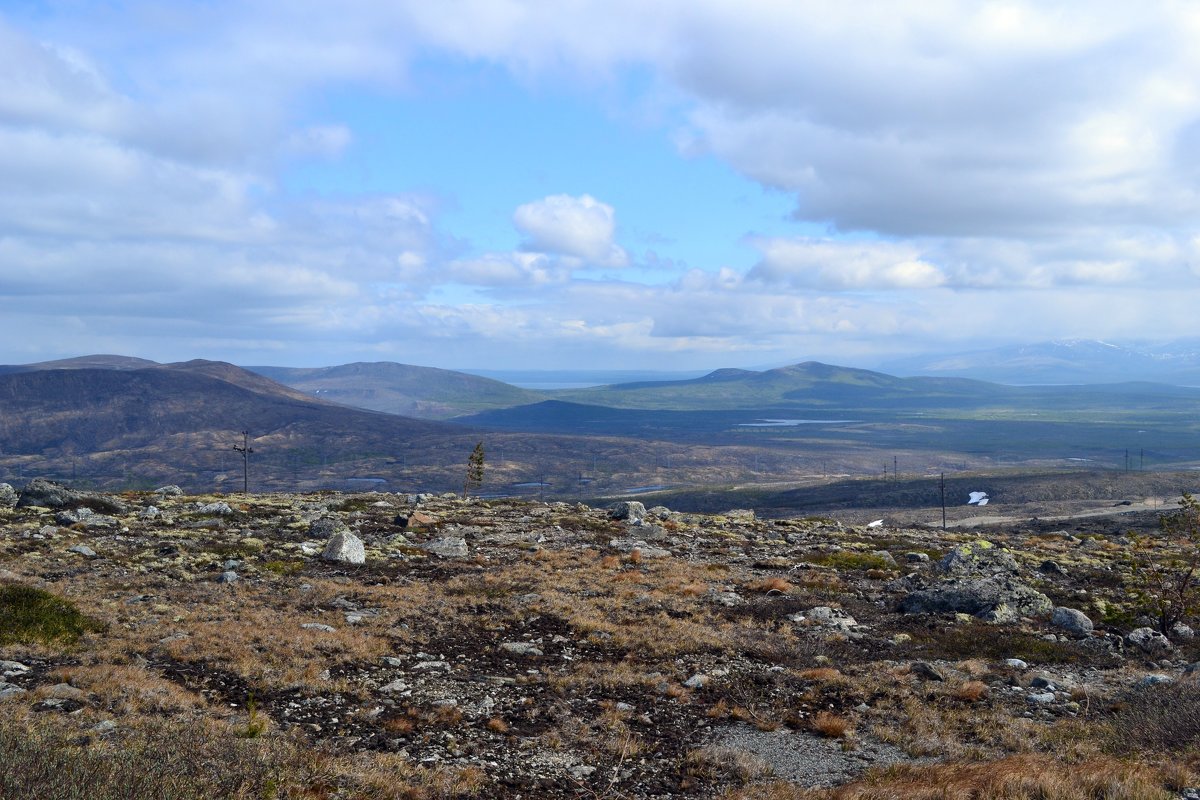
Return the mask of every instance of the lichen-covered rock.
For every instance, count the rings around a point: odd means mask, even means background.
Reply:
[[[641,502],[633,501],[624,501],[613,504],[609,509],[609,518],[616,520],[626,520],[630,522],[638,522],[645,518],[647,513],[645,506]]]
[[[1160,632],[1148,627],[1141,627],[1130,632],[1125,638],[1129,644],[1146,653],[1162,653],[1170,650],[1172,646],[1167,637]]]
[[[905,613],[965,613],[986,621],[1002,623],[1014,621],[1022,616],[1043,616],[1052,612],[1053,604],[1044,594],[1008,578],[997,577],[980,579],[954,579],[933,587],[913,592],[900,601],[900,610]]]
[[[990,576],[1002,574],[1015,575],[1018,571],[1018,565],[1012,555],[985,540],[978,541],[958,546],[943,557],[938,564],[940,570],[948,575],[965,576]]]
[[[469,552],[465,539],[461,537],[444,537],[421,544],[421,548],[430,553],[445,558],[465,558]]]
[[[1051,624],[1078,635],[1089,635],[1094,629],[1093,623],[1089,617],[1080,610],[1064,607],[1055,607],[1051,619]]]
[[[365,545],[353,532],[344,531],[335,534],[329,539],[320,557],[325,561],[354,564],[361,564],[365,562]]]
[[[0,483],[0,508],[11,508],[15,506],[18,500],[19,496],[15,489],[9,483]]]

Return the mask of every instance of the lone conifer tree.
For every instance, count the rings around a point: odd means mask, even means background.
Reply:
[[[471,490],[479,488],[483,482],[485,462],[485,453],[482,440],[475,447],[468,460],[463,493],[464,498],[468,497]]]

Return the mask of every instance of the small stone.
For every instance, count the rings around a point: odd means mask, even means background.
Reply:
[[[905,560],[910,563],[924,563],[929,562],[930,558],[928,553],[912,551],[904,554]]]
[[[0,676],[5,678],[23,674],[31,670],[28,666],[20,662],[5,660],[0,660]]]
[[[111,720],[104,720],[91,727],[91,730],[96,733],[103,735],[110,733],[116,730],[118,727],[117,723]]]
[[[923,679],[937,681],[944,681],[944,677],[936,668],[924,661],[916,661],[911,664],[910,669],[911,673]]]
[[[1194,630],[1188,625],[1182,622],[1178,622],[1172,626],[1170,634],[1171,638],[1178,640],[1190,640],[1194,638],[1195,634]]]
[[[1087,615],[1076,609],[1064,607],[1056,607],[1052,613],[1051,624],[1064,629],[1077,635],[1090,635],[1094,629],[1093,623]]]
[[[525,656],[540,656],[544,654],[542,650],[532,643],[526,642],[505,642],[500,644],[500,649],[512,655]]]
[[[1044,692],[1040,693],[1032,693],[1027,696],[1027,701],[1032,704],[1043,705],[1053,703],[1056,699],[1056,695],[1052,692]]]
[[[76,553],[87,558],[96,558],[97,554],[93,549],[83,544],[79,544],[68,548],[68,552]]]
[[[445,558],[466,558],[469,554],[469,550],[465,539],[461,537],[441,537],[418,546],[429,553]]]
[[[223,571],[218,577],[216,581],[220,584],[229,584],[236,583],[240,578],[237,572],[232,570]]]
[[[1005,665],[1014,669],[1023,670],[1028,668],[1028,663],[1021,659],[1017,658],[1009,658],[1005,660]]]
[[[697,673],[693,675],[685,681],[683,682],[683,686],[690,689],[700,689],[707,685],[710,680],[710,677],[706,675]]]
[[[233,509],[225,501],[219,501],[201,505],[195,510],[198,514],[222,516],[229,516],[235,513]]]
[[[62,700],[83,700],[87,699],[87,693],[82,690],[67,683],[60,683],[50,687],[47,693],[49,697]]]
[[[182,496],[184,493],[180,487],[176,485],[166,485],[155,490],[154,494],[164,497],[175,497]]]
[[[160,516],[160,511],[155,505],[149,505],[139,512],[139,517],[143,519],[154,519]]]
[[[389,693],[398,693],[403,692],[409,689],[409,685],[400,679],[396,679],[381,687],[379,691]]]
[[[6,682],[0,681],[0,700],[24,694],[28,691],[17,685]]]
[[[336,629],[332,626],[322,623],[303,623],[299,626],[303,629],[314,630],[324,632],[334,632]]]
[[[1137,684],[1141,687],[1148,687],[1173,683],[1174,679],[1167,675],[1159,673],[1145,675]]]
[[[1049,678],[1043,675],[1039,675],[1031,679],[1029,684],[1031,688],[1043,689],[1050,691],[1055,691],[1057,688],[1053,681]]]

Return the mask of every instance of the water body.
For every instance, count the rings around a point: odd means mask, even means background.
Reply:
[[[762,419],[751,423],[740,423],[738,427],[790,427],[802,425],[823,424],[843,424],[860,422],[860,420],[844,419],[823,420],[813,419]]]

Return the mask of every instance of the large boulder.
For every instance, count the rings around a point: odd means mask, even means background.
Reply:
[[[103,494],[79,492],[43,478],[33,478],[21,492],[16,504],[17,508],[34,506],[57,509],[86,507],[98,512],[110,514],[126,514],[128,509],[124,504],[114,498]]]
[[[365,547],[363,541],[353,533],[348,531],[344,531],[335,534],[329,539],[321,556],[323,560],[342,563],[361,564],[365,563]]]
[[[1023,616],[1044,616],[1051,613],[1054,604],[1043,594],[1009,578],[995,577],[979,579],[952,579],[930,588],[912,592],[901,601],[900,610],[905,613],[965,613],[986,621],[1000,623],[1013,622]]]
[[[644,519],[647,513],[643,503],[636,501],[623,501],[613,504],[609,509],[609,518],[616,520],[626,520],[632,523],[637,523]]]
[[[11,508],[15,506],[18,500],[19,495],[11,485],[7,483],[0,483],[0,508]]]
[[[999,575],[1015,575],[1018,571],[1018,564],[1011,554],[999,548],[992,543],[982,539],[955,548],[940,560],[938,566],[941,571],[951,576],[974,576],[985,577]]]

